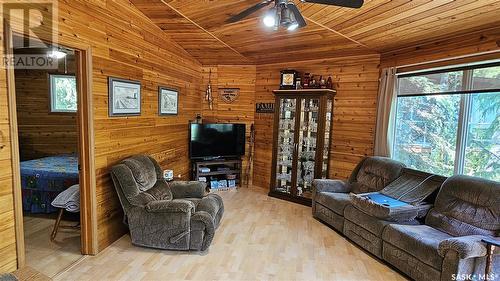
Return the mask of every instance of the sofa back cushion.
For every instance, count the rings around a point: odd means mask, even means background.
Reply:
[[[400,162],[384,157],[367,157],[360,162],[354,170],[349,180],[349,184],[351,185],[351,191],[354,193],[362,193],[379,191],[385,187],[401,175],[404,165]]]
[[[130,170],[135,181],[140,191],[146,191],[155,185],[157,180],[157,174],[155,169],[155,165],[153,163],[150,158],[144,155],[136,155],[122,161],[122,163],[126,165]]]
[[[500,233],[500,183],[484,179],[461,175],[449,177],[444,183],[436,199],[434,208],[429,213],[426,218],[426,224],[454,236],[479,235],[487,235],[498,236]]]

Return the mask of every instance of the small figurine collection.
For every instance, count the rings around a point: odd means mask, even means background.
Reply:
[[[328,78],[324,78],[327,76],[320,75],[319,78],[313,74],[309,73],[306,73],[301,77],[300,73],[294,70],[282,70],[281,73],[281,79],[280,88],[281,90],[304,89],[334,89],[333,81],[331,76],[328,76]]]

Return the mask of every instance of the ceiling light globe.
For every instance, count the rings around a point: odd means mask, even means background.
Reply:
[[[293,23],[289,25],[287,29],[288,31],[292,31],[296,30],[299,26],[299,24],[297,23]]]
[[[263,19],[263,22],[265,26],[270,27],[271,27],[275,26],[276,20],[274,16],[270,15],[266,15]]]

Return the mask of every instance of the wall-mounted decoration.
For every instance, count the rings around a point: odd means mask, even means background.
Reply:
[[[256,103],[256,113],[274,113],[275,109],[274,108],[274,103]]]
[[[205,99],[208,103],[210,111],[211,110],[213,110],[213,100],[212,93],[211,80],[211,76],[212,72],[210,68],[209,76],[209,80],[206,91],[205,95]]]
[[[111,77],[108,78],[109,104],[109,116],[132,116],[141,114],[141,83],[138,81],[134,81],[122,79]]]
[[[287,90],[296,89],[296,83],[297,79],[299,76],[298,72],[294,70],[282,70],[281,73],[280,90]]]
[[[173,88],[163,87],[159,86],[159,95],[158,99],[159,103],[159,115],[177,115],[178,113],[178,104],[179,92],[178,90]]]
[[[240,89],[238,88],[224,88],[219,90],[219,94],[222,100],[226,103],[231,103],[238,99],[240,93]]]
[[[73,113],[77,111],[77,95],[76,76],[67,74],[49,74],[50,104],[50,112],[63,113]]]

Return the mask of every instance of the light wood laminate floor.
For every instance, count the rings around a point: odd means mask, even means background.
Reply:
[[[333,230],[312,218],[311,208],[268,197],[265,190],[258,188],[242,188],[237,191],[220,192],[226,208],[222,223],[215,236],[213,243],[206,253],[176,252],[142,248],[131,245],[130,238],[127,234],[95,257],[87,257],[69,270],[57,276],[56,280],[277,280],[405,280],[402,276],[356,247]]]
[[[26,265],[43,274],[49,277],[53,277],[58,273],[64,270],[79,260],[82,256],[80,250],[80,231],[71,229],[60,229],[56,238],[52,243],[49,239],[54,226],[55,218],[48,217],[45,215],[24,216],[24,227],[26,254]],[[75,222],[62,221],[61,224],[68,225],[75,225]]]

